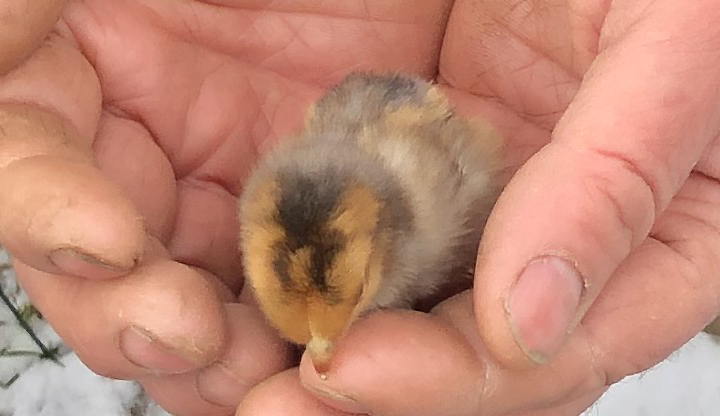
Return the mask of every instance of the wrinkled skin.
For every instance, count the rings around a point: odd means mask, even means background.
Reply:
[[[711,0],[538,1],[409,0],[324,2],[308,0],[253,1],[101,0],[36,2],[8,0],[0,9],[5,34],[0,44],[0,160],[0,241],[14,254],[19,278],[40,310],[93,371],[109,376],[139,380],[162,406],[179,415],[310,415],[341,415],[341,410],[378,415],[575,415],[591,404],[611,382],[656,364],[700,330],[719,310],[720,155],[717,144],[720,127],[720,8]],[[507,176],[519,168],[493,213],[480,254],[475,289],[445,301],[428,314],[386,311],[359,322],[341,344],[327,381],[320,380],[306,360],[294,369],[287,346],[268,328],[243,287],[236,241],[236,198],[254,161],[279,137],[298,128],[307,105],[351,69],[400,69],[438,80],[463,114],[489,119],[507,139]],[[530,258],[556,253],[573,263],[585,281],[558,283],[550,295],[537,288],[525,292],[524,313],[505,311],[510,289]],[[512,329],[536,331],[524,340],[548,347],[546,365],[534,364],[515,340]],[[554,339],[571,317],[577,324],[569,337]],[[571,314],[557,314],[557,302],[567,305]]]

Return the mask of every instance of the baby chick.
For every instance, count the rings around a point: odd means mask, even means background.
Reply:
[[[490,130],[473,125],[457,116],[439,89],[422,79],[397,74],[379,75],[355,73],[330,90],[311,108],[303,131],[298,136],[281,142],[253,172],[240,200],[240,244],[246,276],[267,319],[290,341],[305,345],[316,368],[321,374],[328,369],[333,344],[358,316],[377,308],[408,307],[450,285],[459,284],[469,288],[483,226],[499,191],[494,179],[498,167],[500,140]]]

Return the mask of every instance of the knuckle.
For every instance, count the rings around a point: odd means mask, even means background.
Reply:
[[[639,245],[648,235],[657,217],[662,193],[658,184],[659,180],[642,167],[640,163],[619,152],[603,150],[594,150],[594,156],[601,159],[601,163],[588,163],[588,166],[602,166],[589,175],[590,180],[588,185],[595,194],[599,196],[601,205],[609,210],[616,222],[616,229],[621,230],[633,248]]]

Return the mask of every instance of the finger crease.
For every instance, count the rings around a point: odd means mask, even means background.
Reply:
[[[598,192],[604,196],[604,197],[610,204],[614,213],[614,217],[618,220],[628,243],[627,252],[639,244],[645,236],[639,236],[631,222],[628,218],[628,213],[623,207],[623,205],[615,194],[608,190],[607,186],[600,184],[594,189]]]
[[[624,170],[633,176],[641,180],[644,185],[650,192],[652,196],[652,210],[656,218],[659,214],[658,209],[662,204],[660,204],[660,187],[657,181],[639,167],[638,163],[620,152],[604,149],[594,149],[595,153],[602,157],[616,162],[620,164]]]

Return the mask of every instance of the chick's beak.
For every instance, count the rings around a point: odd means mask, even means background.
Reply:
[[[329,305],[324,301],[308,303],[308,327],[310,335],[310,339],[306,345],[306,349],[312,361],[317,373],[322,376],[328,372],[334,352],[335,343],[340,339],[347,328],[353,320],[353,311],[356,305],[354,302],[344,302],[334,305]]]
[[[314,335],[307,345],[307,349],[316,372],[322,377],[328,372],[332,355],[333,342],[330,340],[321,336]]]

